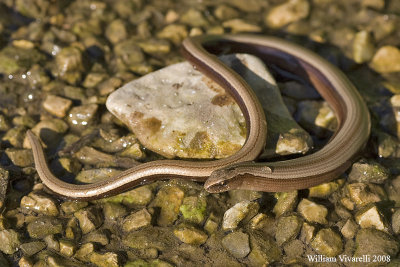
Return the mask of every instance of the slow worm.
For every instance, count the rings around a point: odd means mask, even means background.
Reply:
[[[72,199],[95,199],[120,193],[138,185],[145,184],[158,179],[181,178],[205,182],[205,188],[211,192],[220,192],[232,189],[248,189],[262,191],[283,191],[307,188],[336,178],[349,167],[353,159],[369,138],[370,120],[368,110],[357,90],[341,71],[314,53],[302,47],[278,38],[249,35],[231,35],[213,36],[205,35],[188,38],[182,44],[183,55],[202,72],[226,89],[239,105],[246,119],[247,137],[245,144],[238,152],[228,158],[212,161],[161,160],[140,164],[104,181],[91,184],[80,185],[70,184],[60,180],[51,173],[47,164],[43,149],[37,137],[30,131],[26,132],[32,148],[37,171],[44,184],[55,193]],[[327,145],[313,154],[290,160],[267,163],[252,163],[264,148],[266,133],[266,124],[263,111],[254,93],[244,80],[209,52],[217,51],[222,48],[229,48],[231,52],[244,52],[254,54],[266,61],[299,76],[313,85],[334,110],[338,118],[339,124],[338,129]]]

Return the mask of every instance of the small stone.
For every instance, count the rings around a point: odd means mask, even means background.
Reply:
[[[32,267],[34,266],[32,260],[31,260],[28,258],[24,256],[20,258],[18,262],[18,266],[21,267]],[[2,266],[7,267],[9,266],[7,262],[3,262],[0,260],[1,267]]]
[[[307,244],[311,244],[310,243],[313,239],[316,231],[316,227],[306,222],[304,222],[302,226],[301,232],[300,235],[300,240]]]
[[[224,230],[232,230],[236,228],[237,228],[239,223],[246,219],[250,219],[256,215],[258,211],[259,207],[258,203],[254,202],[247,201],[243,201],[236,204],[225,212],[223,217],[222,228]]]
[[[120,173],[122,171],[112,168],[94,168],[96,169],[83,170],[78,173],[75,178],[75,181],[82,183],[92,183],[106,180],[106,179],[111,177]]]
[[[82,209],[74,213],[74,216],[79,220],[79,224],[83,234],[86,234],[94,230],[100,226],[103,222],[103,220],[100,211],[95,207],[93,206],[88,208]]]
[[[83,105],[72,108],[68,116],[68,122],[72,129],[74,129],[80,132],[92,125],[93,125],[96,119],[96,117],[98,109],[98,105],[96,104],[86,104],[88,105]]]
[[[219,221],[218,217],[213,213],[211,213],[204,224],[204,229],[208,234],[212,234],[213,233],[218,229],[220,219]]]
[[[251,219],[249,223],[250,229],[259,230],[261,230],[267,234],[273,236],[275,236],[276,232],[276,226],[275,219],[271,216],[267,215],[263,213],[259,213]]]
[[[2,138],[2,141],[11,145],[14,147],[21,148],[23,143],[26,131],[25,127],[18,126],[13,128],[12,128],[7,131]]]
[[[246,32],[261,32],[262,28],[259,26],[255,24],[250,23],[238,18],[234,19],[228,20],[222,23],[222,26],[226,28],[230,28],[233,33]]]
[[[145,40],[138,43],[139,47],[146,53],[153,55],[157,55],[169,53],[171,49],[171,46],[169,42],[165,40],[157,39],[147,39],[149,40]]]
[[[47,246],[47,248],[55,251],[59,251],[60,250],[60,246],[58,240],[53,236],[55,235],[48,235],[43,238],[45,239],[43,239]]]
[[[51,198],[42,194],[36,192],[32,192],[25,196],[21,199],[21,202],[20,207],[23,209],[30,210],[36,212],[40,214],[51,216],[57,216],[60,214],[59,213],[56,202]]]
[[[223,21],[239,17],[240,13],[238,11],[231,7],[226,5],[218,5],[214,11],[214,15],[220,20]]]
[[[353,58],[356,63],[361,64],[367,62],[372,58],[374,54],[375,48],[371,34],[367,31],[361,31],[357,33],[356,34],[353,41]]]
[[[373,57],[371,62],[370,65],[371,68],[380,73],[400,72],[400,51],[397,47],[391,46],[382,46],[384,47],[380,47]]]
[[[179,247],[180,242],[171,230],[165,227],[145,227],[139,229],[135,231],[132,231],[122,236],[122,243],[126,246],[130,248],[137,249],[150,249],[148,248],[156,249],[162,252],[163,251],[169,250],[174,247]],[[186,232],[179,232],[182,234],[190,233],[190,231]],[[199,234],[200,232],[195,235],[197,236]]]
[[[278,245],[281,245],[286,242],[292,239],[296,238],[296,237],[300,232],[302,225],[302,219],[295,215],[292,215],[288,216],[283,216],[279,218],[277,224],[277,228],[275,236],[276,242],[277,240]]]
[[[13,118],[12,120],[12,124],[16,126],[24,126],[29,128],[33,128],[36,124],[37,123],[35,119],[28,115],[21,115],[23,116],[18,116]]]
[[[201,196],[195,196],[185,197],[182,204],[179,209],[182,214],[183,217],[186,221],[191,222],[196,224],[200,224],[204,221],[205,217],[206,209],[207,202],[206,204],[206,199],[204,196],[200,195]]]
[[[108,232],[103,230],[95,230],[91,232],[83,236],[83,237],[81,240],[82,243],[90,243],[99,244],[103,246],[104,246],[108,245],[110,241]]]
[[[116,89],[121,86],[122,82],[121,79],[114,77],[112,77],[102,82],[98,85],[97,86],[99,92],[101,96],[109,95],[111,93]]]
[[[143,210],[138,211],[127,216],[122,223],[122,230],[126,232],[133,231],[146,226],[150,225],[152,219],[151,214],[145,209],[141,209]]]
[[[76,47],[70,47],[66,47],[61,50],[56,56],[55,61],[56,67],[54,71],[54,74],[70,84],[75,84],[82,79],[82,72],[84,69],[82,55],[81,51]]]
[[[249,235],[245,233],[241,232],[232,232],[227,235],[223,238],[221,242],[223,246],[230,254],[236,258],[243,258],[247,256],[250,252]]]
[[[109,252],[102,254],[96,252],[92,252],[90,255],[90,262],[100,267],[119,267],[119,261],[117,253]]]
[[[298,192],[296,191],[291,191],[289,192],[285,192],[275,193],[275,198],[277,199],[277,203],[275,205],[273,209],[274,214],[278,217],[287,212],[293,211],[295,208],[297,204],[298,198]]]
[[[25,167],[32,166],[34,162],[33,159],[33,155],[31,150],[27,149],[26,149],[7,148],[5,151],[6,154],[9,158],[13,164],[19,167]]]
[[[1,167],[0,168],[0,207],[1,209],[4,205],[9,182],[9,172]],[[0,219],[0,229],[2,228],[1,225],[2,225],[4,220]]]
[[[142,159],[146,156],[144,152],[141,148],[141,146],[137,143],[136,143],[129,146],[125,149],[119,153],[119,156],[123,157],[134,158],[132,159],[138,160]]]
[[[274,262],[280,260],[282,256],[281,251],[277,244],[273,240],[273,238],[266,236],[261,235],[257,233],[250,234],[250,243],[251,251],[248,257],[249,261],[252,266],[260,266],[269,265]]]
[[[362,5],[364,7],[368,7],[373,8],[377,10],[382,10],[385,6],[385,1],[383,0],[362,0],[361,6]]]
[[[78,260],[80,260],[84,262],[89,262],[90,260],[90,255],[95,251],[94,246],[92,243],[85,243],[76,251],[75,256]]]
[[[104,217],[106,221],[115,221],[119,218],[123,217],[127,212],[125,207],[117,203],[107,202],[105,204],[104,202],[103,209]]]
[[[397,240],[396,240],[390,235],[384,232],[374,229],[362,229],[357,232],[357,235],[355,241],[355,248],[354,257],[361,257],[364,255],[387,255],[391,256],[391,258],[396,256],[400,250],[400,246]]]
[[[358,230],[357,224],[351,219],[348,219],[344,225],[343,226],[341,230],[342,235],[346,238],[348,239],[352,239],[355,235],[357,230]]]
[[[147,205],[152,200],[154,196],[151,188],[147,185],[145,185],[113,197],[106,198],[100,201],[103,202],[108,202],[121,203],[126,206],[131,207],[139,207]]]
[[[173,232],[176,237],[181,241],[187,244],[198,245],[205,243],[208,237],[208,235],[202,231],[192,226],[182,224],[175,228]]]
[[[265,22],[268,27],[276,29],[284,26],[288,24],[299,20],[307,17],[309,13],[310,7],[310,3],[306,0],[289,0],[284,3],[274,7],[270,9],[268,13],[265,18]]]
[[[58,219],[53,217],[41,216],[43,217],[39,217],[31,222],[27,225],[27,230],[31,238],[43,238],[48,235],[57,234],[58,234],[62,233],[63,229],[62,222]]]
[[[324,206],[311,201],[307,199],[302,199],[299,204],[298,207],[298,211],[307,221],[312,222],[323,224],[327,224],[328,222],[326,218],[326,217],[328,213],[328,209]]]
[[[389,171],[385,167],[378,163],[374,161],[368,160],[370,161],[362,160],[353,164],[350,172],[348,178],[350,182],[356,182],[373,183],[382,184],[388,179],[389,175]]]
[[[106,27],[105,34],[105,35],[109,41],[113,44],[116,44],[126,39],[127,37],[127,33],[125,25],[123,21],[119,19],[113,21]]]
[[[0,249],[3,253],[8,254],[12,254],[17,251],[21,243],[19,238],[19,234],[15,231],[11,229],[7,230],[1,230],[0,233]]]
[[[375,228],[382,231],[388,231],[388,227],[387,227],[383,217],[379,211],[377,206],[372,203],[360,209],[356,214],[355,217],[356,222],[360,225],[361,228]]]
[[[324,228],[326,229],[321,229],[316,235],[311,244],[313,248],[317,253],[322,254],[328,257],[334,257],[338,255],[342,252],[343,248],[343,244],[340,235],[335,232],[332,229],[328,228]]]
[[[396,209],[392,216],[392,228],[394,232],[394,233],[399,234],[400,232],[400,209]]]
[[[37,124],[31,129],[34,134],[39,138],[42,144],[46,148],[54,148],[58,145],[60,141],[62,136],[61,134],[65,133],[68,129],[68,125],[63,120],[59,119],[47,119],[41,121]],[[25,136],[24,143],[24,148],[31,148],[27,138]]]
[[[66,116],[66,112],[68,111],[72,104],[72,101],[58,96],[52,95],[48,95],[43,103],[43,107],[47,112],[60,118],[62,118]]]
[[[20,245],[20,248],[25,256],[29,257],[32,256],[42,250],[46,247],[46,243],[45,242],[37,241],[33,241],[35,242],[24,243]]]
[[[322,138],[330,135],[337,127],[337,120],[333,111],[325,101],[311,101],[307,100],[299,102],[297,112],[295,117],[304,128]]]
[[[180,44],[188,35],[188,30],[187,32],[186,26],[177,24],[170,24],[163,28],[157,35],[158,38],[168,39],[169,40],[176,45]]]
[[[60,248],[60,253],[65,256],[67,257],[71,257],[75,252],[76,248],[75,244],[71,241],[66,239],[61,239],[59,240]]]
[[[344,180],[342,179],[331,182],[325,183],[309,188],[309,193],[308,197],[313,198],[328,198],[332,193],[337,191],[344,183]]]
[[[10,126],[5,116],[1,114],[0,115],[0,132],[3,131],[8,131],[10,128]]]
[[[61,204],[61,210],[66,214],[71,214],[79,210],[88,206],[88,202],[82,201],[77,201],[71,200],[73,201],[66,201],[62,203]]]
[[[176,186],[165,186],[160,189],[151,205],[153,207],[159,207],[161,210],[159,215],[157,219],[157,225],[162,226],[172,225],[178,217],[179,213],[179,209],[182,203],[184,196],[184,191]]]
[[[138,164],[135,160],[129,158],[125,158],[119,157],[105,153],[88,146],[84,146],[76,152],[74,156],[83,164],[87,164],[92,165],[104,167],[124,167],[128,168]]]
[[[249,190],[242,190],[238,189],[240,190],[232,190],[228,191],[229,197],[228,204],[230,205],[234,205],[238,203],[246,200],[249,201],[255,201],[262,198],[263,194],[262,192]]]
[[[372,203],[378,202],[386,199],[386,195],[384,191],[380,186],[372,184],[358,183],[351,183],[353,184],[349,184],[345,187],[351,200],[352,201],[358,206],[363,206]]]
[[[203,27],[208,25],[208,23],[207,21],[201,12],[198,10],[191,8],[183,14],[182,15],[180,19],[180,23],[181,22],[184,24],[186,24],[192,27]]]

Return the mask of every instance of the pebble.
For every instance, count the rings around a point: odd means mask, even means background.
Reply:
[[[353,59],[356,63],[361,64],[367,62],[373,57],[375,50],[374,41],[373,43],[373,38],[370,32],[364,30],[364,31],[357,32],[355,36],[354,35],[353,46]]]
[[[307,222],[303,222],[303,223],[300,234],[300,240],[307,244],[310,244],[314,237],[316,232],[316,227],[313,225]]]
[[[200,11],[192,8],[191,8],[181,15],[180,20],[181,23],[188,25],[192,27],[204,27],[208,25],[208,22]]]
[[[243,258],[247,256],[250,252],[249,235],[245,233],[238,231],[239,232],[234,232],[230,233],[224,237],[223,237],[221,242],[223,246],[230,254],[236,258]]]
[[[107,252],[103,254],[98,253],[96,252],[92,252],[90,255],[90,262],[100,267],[117,267],[121,266],[118,264],[120,263],[119,258],[117,254],[113,252]]]
[[[400,249],[400,246],[397,240],[396,241],[393,237],[386,233],[375,229],[360,229],[357,233],[355,241],[355,248],[354,257],[359,257],[363,255],[388,255],[392,258],[396,256]]]
[[[326,218],[328,214],[328,209],[324,206],[311,201],[307,199],[302,199],[299,204],[297,210],[307,221],[315,223],[323,224],[327,224],[328,222]]]
[[[388,228],[383,217],[375,204],[372,203],[362,208],[355,214],[355,218],[356,222],[360,225],[361,228],[374,228],[383,231],[388,231]]]
[[[127,37],[127,31],[124,22],[120,19],[118,19],[113,21],[106,27],[105,31],[105,35],[109,41],[113,44],[116,44],[126,39]]]
[[[325,183],[309,188],[309,192],[308,197],[311,198],[327,198],[333,193],[337,191],[344,184],[344,180],[342,179],[338,179],[338,180],[331,182]]]
[[[384,73],[399,72],[400,70],[400,51],[397,47],[391,46],[383,46],[378,49],[372,59],[370,63],[370,67],[376,71],[380,73]]]
[[[92,183],[100,181],[103,181],[110,177],[111,177],[120,173],[122,171],[112,168],[97,168],[93,169],[83,170],[76,175],[75,180],[76,182],[85,183]]]
[[[348,219],[341,229],[341,232],[344,237],[348,239],[352,239],[355,235],[358,229],[357,225],[354,221],[353,219]]]
[[[239,17],[240,13],[235,9],[227,5],[221,4],[223,5],[218,5],[215,9],[213,14],[214,14],[215,17],[222,21],[223,21]]]
[[[294,239],[300,232],[302,226],[302,222],[303,222],[301,218],[295,215],[290,215],[288,216],[283,216],[278,219],[277,224],[276,230],[275,239],[279,246],[290,240]]]
[[[307,130],[315,134],[319,137],[323,138],[329,136],[337,127],[337,120],[333,111],[325,101],[320,101],[306,100],[298,103],[296,115],[295,116],[301,126]]]
[[[47,95],[47,96],[43,103],[43,107],[46,111],[55,116],[61,118],[65,117],[67,112],[70,108],[72,104],[72,101],[68,99],[61,97],[53,95]]]
[[[9,182],[9,172],[5,169],[1,167],[0,168],[0,208],[2,208],[5,202],[6,196],[7,191]],[[0,228],[1,230],[1,226]]]
[[[84,262],[89,262],[90,260],[90,256],[95,250],[93,243],[86,243],[82,245],[81,246],[77,251],[76,250],[75,257],[79,260],[80,260]]]
[[[5,230],[1,230],[0,233],[0,250],[4,253],[9,255],[15,253],[18,249],[21,243],[19,234],[15,231],[11,229],[7,229]]]
[[[79,220],[79,224],[83,234],[86,234],[96,229],[103,223],[103,219],[100,212],[95,206],[90,206],[92,207],[85,208],[78,211],[74,213],[74,216]]]
[[[84,105],[73,107],[70,111],[68,115],[68,122],[71,128],[79,132],[80,132],[87,128],[95,123],[98,109],[98,105],[96,104],[86,104],[88,105]]]
[[[248,218],[250,219],[257,214],[259,207],[258,203],[254,202],[247,201],[243,201],[236,204],[225,212],[223,217],[222,228],[224,230],[232,230],[238,227],[239,223]]]
[[[61,239],[59,240],[60,248],[60,253],[65,256],[68,257],[72,257],[75,252],[76,248],[75,244],[70,240],[65,239]]]
[[[183,218],[188,222],[194,223],[196,224],[200,224],[204,221],[207,207],[206,197],[205,197],[201,195],[199,196],[193,196],[185,197],[182,204],[179,209],[182,214]]]
[[[298,191],[289,191],[291,192],[287,192],[275,193],[275,197],[277,201],[273,209],[273,213],[278,217],[287,212],[293,211],[295,208],[297,204],[298,200]]]
[[[372,184],[358,183],[353,183],[345,186],[345,187],[352,202],[353,202],[358,206],[363,206],[372,203],[378,202],[386,199],[386,194],[382,188],[380,186]]]
[[[261,32],[262,28],[259,26],[258,25],[247,22],[242,19],[238,18],[234,18],[236,19],[231,19],[223,22],[222,25],[225,28],[229,28],[233,33],[248,32]]]
[[[55,148],[59,143],[61,139],[61,134],[64,134],[69,128],[67,123],[60,119],[48,119],[42,120],[35,125],[31,130],[40,140],[44,148]],[[26,148],[30,148],[30,145],[26,136],[22,144]]]
[[[59,211],[57,207],[58,203],[57,203],[51,198],[43,194],[35,192],[32,192],[25,196],[21,199],[20,205],[21,209],[23,209],[33,211],[40,214],[51,216],[57,216],[59,215]]]
[[[124,218],[124,220],[122,223],[122,229],[124,232],[128,232],[136,230],[142,227],[144,227],[150,225],[151,223],[152,216],[151,215],[145,208],[141,210],[133,213]]]
[[[115,222],[117,219],[122,217],[126,215],[127,211],[125,207],[117,203],[109,202],[107,202],[103,204],[103,208],[102,208],[104,215],[105,220],[108,221]]]
[[[251,251],[247,257],[250,262],[251,266],[260,266],[269,265],[274,262],[280,260],[282,256],[282,252],[278,246],[273,240],[273,238],[267,235],[263,236],[257,233],[255,233],[250,235],[250,243]]]
[[[392,228],[394,233],[399,234],[400,232],[400,209],[396,209],[392,216],[392,221],[391,219],[392,224]]]
[[[184,224],[181,224],[173,230],[174,235],[181,241],[187,244],[196,245],[200,245],[204,243],[205,243],[208,238],[208,235],[202,231],[192,226]]]
[[[79,210],[88,206],[88,202],[82,201],[77,201],[73,200],[71,201],[64,201],[60,206],[61,210],[67,215],[72,214]]]
[[[82,71],[84,70],[82,54],[80,50],[76,47],[69,46],[64,48],[56,55],[55,60],[55,64],[56,66],[53,71],[53,74],[68,83],[73,85],[80,81],[82,77]]]
[[[120,203],[128,207],[141,207],[146,205],[150,203],[153,199],[154,195],[150,186],[146,185],[145,185],[118,195],[100,200],[98,201],[103,202],[111,202]]]
[[[90,243],[101,244],[99,245],[106,246],[108,243],[109,245],[109,233],[108,231],[100,230],[95,230],[83,236],[81,240],[82,243]]]
[[[340,254],[343,250],[343,245],[342,240],[339,234],[336,233],[336,232],[329,228],[326,228],[319,230],[315,237],[311,242],[311,245],[316,252],[320,254],[322,254],[328,257],[334,257]]]
[[[184,196],[184,191],[180,188],[176,186],[165,186],[160,189],[155,198],[150,206],[153,207],[158,207],[161,209],[159,215],[157,219],[157,225],[162,226],[172,225],[178,217],[179,213],[179,209],[182,203]]]
[[[32,166],[34,162],[33,159],[33,155],[31,150],[27,149],[8,148],[4,151],[8,157],[15,166],[21,167],[25,167]]]
[[[289,0],[285,2],[270,9],[265,18],[265,22],[268,27],[275,29],[280,28],[288,24],[299,20],[307,17],[309,13],[310,9],[310,3],[306,0]]]
[[[177,45],[181,43],[188,35],[188,30],[187,32],[186,26],[178,24],[170,24],[163,28],[161,31],[157,33],[157,37],[160,38],[170,40],[173,44]]]
[[[374,161],[368,160],[370,161],[362,160],[353,164],[350,172],[347,179],[351,182],[357,182],[372,183],[381,184],[385,182],[389,177],[389,171],[385,167],[378,163]]]
[[[8,121],[4,115],[0,114],[0,132],[2,131],[4,132],[9,130],[10,129],[10,125]]]

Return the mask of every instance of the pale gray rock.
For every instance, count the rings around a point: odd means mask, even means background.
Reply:
[[[172,65],[133,81],[112,93],[107,100],[107,109],[120,119],[133,131],[144,146],[168,158],[178,157],[185,158],[224,158],[236,152],[244,144],[246,131],[243,114],[230,96],[226,94],[225,90],[185,62]],[[262,157],[268,157],[276,154],[283,155],[295,153],[306,153],[312,146],[312,141],[309,135],[295,122],[284,104],[275,81],[262,62],[253,56],[241,54],[220,57],[224,62],[244,77],[257,94],[266,114],[268,126],[268,133],[266,149]]]

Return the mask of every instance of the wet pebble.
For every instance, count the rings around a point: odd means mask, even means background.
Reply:
[[[103,208],[102,208],[105,220],[108,221],[114,222],[119,218],[123,217],[127,212],[126,208],[124,206],[117,203],[109,202],[107,202],[103,204]]]
[[[354,38],[353,43],[353,57],[354,61],[360,64],[363,63],[367,62],[373,57],[375,50],[374,41],[373,43],[373,38],[370,32],[366,31],[359,31],[361,32],[357,32]]]
[[[68,111],[72,104],[72,101],[58,96],[52,95],[48,95],[43,103],[43,107],[47,112],[60,118],[62,118],[66,116],[66,112]]]
[[[160,189],[155,198],[150,206],[152,207],[156,207],[160,208],[160,213],[157,219],[157,225],[163,226],[172,225],[178,217],[179,213],[179,209],[182,203],[184,196],[184,191],[180,188],[176,186],[165,186]]]
[[[400,51],[397,47],[391,46],[383,46],[378,49],[373,57],[371,62],[370,63],[370,67],[376,71],[380,73],[400,72]]]
[[[247,256],[250,252],[249,235],[245,233],[241,232],[237,231],[239,232],[234,232],[230,233],[224,237],[223,237],[221,242],[223,246],[230,254],[236,258],[243,258]]]
[[[353,219],[348,219],[341,229],[341,232],[344,237],[348,239],[352,239],[355,235],[358,229],[357,225],[354,221]]]
[[[60,206],[61,210],[66,214],[70,214],[74,213],[79,210],[88,206],[88,202],[82,201],[75,201],[71,200],[73,201],[64,201]]]
[[[291,192],[287,192],[275,193],[275,198],[277,199],[277,203],[275,205],[273,209],[274,214],[278,217],[287,212],[293,211],[295,208],[297,204],[298,200],[298,191],[289,191]]]
[[[400,232],[400,209],[396,209],[393,214],[392,217],[392,221],[391,219],[392,224],[392,228],[394,233],[399,234]]]
[[[196,228],[196,227],[185,224],[181,224],[173,230],[174,235],[181,241],[187,244],[198,245],[205,243],[208,237],[206,233],[201,230]]]
[[[10,126],[9,122],[8,121],[4,115],[2,114],[0,114],[0,132],[4,132],[8,130],[9,130]]]
[[[123,20],[118,19],[113,21],[106,27],[105,34],[105,35],[109,41],[113,44],[116,44],[126,39],[127,37],[127,32],[126,27],[123,21]]]
[[[150,213],[145,209],[141,210],[133,213],[124,218],[124,220],[122,223],[122,230],[126,232],[133,231],[146,226],[150,225],[152,217]]]
[[[90,262],[100,267],[119,267],[119,262],[120,262],[119,258],[117,254],[113,252],[107,252],[103,254],[98,253],[96,252],[92,252],[90,255]]]
[[[250,243],[251,251],[248,257],[251,265],[256,266],[262,266],[266,264],[270,264],[281,259],[282,253],[278,245],[274,242],[272,238],[267,235],[264,236],[257,232],[250,235]]]
[[[83,131],[85,129],[89,126],[93,125],[95,122],[98,109],[98,105],[94,104],[86,104],[88,105],[84,105],[73,107],[70,111],[68,115],[68,122],[71,128],[79,132]]]
[[[78,211],[74,213],[74,216],[79,220],[80,230],[81,228],[83,234],[86,234],[98,228],[103,222],[102,214],[100,212],[95,206],[90,206],[92,207],[85,208]]]
[[[182,214],[183,217],[186,221],[191,222],[196,224],[200,224],[204,221],[205,217],[207,204],[206,201],[206,197],[201,195],[199,196],[193,196],[185,197],[182,204],[179,209]]]
[[[30,242],[21,244],[19,248],[20,248],[25,256],[29,257],[37,253],[42,250],[46,247],[46,243],[45,242],[37,241],[33,241],[35,242]]]
[[[44,217],[39,217],[34,220],[27,225],[27,230],[31,238],[43,238],[48,235],[56,234],[60,234],[63,230],[63,228],[62,221],[58,219],[53,217],[43,216]]]
[[[299,20],[304,18],[308,16],[310,8],[310,3],[306,0],[289,0],[285,2],[270,9],[265,18],[265,22],[268,27],[273,28],[280,28],[288,24]]]
[[[340,235],[331,229],[329,228],[325,228],[320,230],[319,230],[314,239],[312,240],[311,245],[315,251],[316,250],[319,253],[329,257],[334,257],[338,255],[342,252],[343,248],[343,244]]]
[[[393,237],[386,233],[375,229],[362,229],[357,232],[355,243],[355,248],[354,256],[359,257],[363,255],[388,255],[394,257],[399,252],[400,246],[398,242]]]
[[[289,216],[283,216],[278,219],[277,224],[277,228],[275,236],[276,242],[280,245],[290,240],[295,238],[300,232],[302,225],[303,220],[299,217],[295,215],[291,215]]]
[[[6,154],[13,164],[20,167],[25,167],[32,166],[34,162],[33,159],[33,155],[31,150],[27,149],[26,149],[7,148],[5,151]]]
[[[358,183],[351,183],[353,184],[349,184],[345,187],[352,202],[359,206],[363,206],[367,204],[372,203],[378,202],[386,199],[386,194],[382,188],[380,186],[372,184]]]
[[[84,70],[82,53],[79,48],[71,46],[72,47],[65,47],[56,55],[55,62],[56,67],[53,74],[57,76],[61,79],[71,84],[75,84],[82,79],[82,71]]]
[[[21,209],[31,211],[33,211],[40,214],[51,216],[58,216],[59,214],[59,210],[58,210],[56,201],[50,197],[47,196],[38,192],[32,192],[25,196],[21,199],[21,203],[20,205]]]
[[[327,198],[333,193],[337,191],[344,184],[344,180],[342,179],[338,179],[338,180],[331,182],[325,183],[309,188],[309,192],[308,197],[313,198],[313,197],[318,198]]]
[[[238,227],[239,223],[246,219],[246,218],[250,219],[257,214],[259,207],[258,203],[254,202],[247,201],[243,201],[236,204],[225,212],[223,217],[222,228],[224,230],[232,230]]]
[[[385,220],[383,216],[376,205],[372,203],[362,208],[355,214],[355,218],[356,222],[360,225],[361,228],[374,228],[383,231],[388,231],[388,228],[386,224]]]
[[[15,231],[11,229],[7,230],[1,230],[0,233],[0,249],[3,253],[8,254],[12,254],[17,251],[21,243],[20,239],[20,235]]]
[[[327,219],[328,209],[324,206],[316,203],[307,199],[302,199],[299,204],[297,209],[300,214],[308,221],[314,223],[327,224]]]

